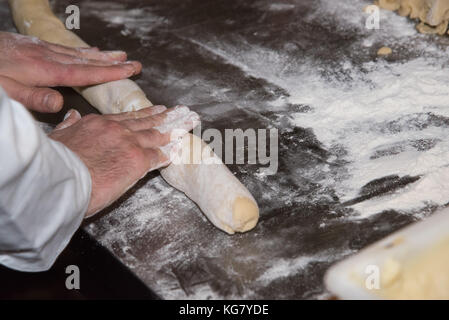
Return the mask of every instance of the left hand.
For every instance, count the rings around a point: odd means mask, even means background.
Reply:
[[[140,72],[142,67],[140,63],[135,61],[126,61],[127,55],[122,51],[100,51],[96,48],[73,48],[54,44],[32,37],[6,32],[0,32],[0,84],[10,97],[20,102],[29,109],[42,112],[57,112],[62,108],[63,98],[60,92],[46,87],[63,86],[87,86],[127,78]]]

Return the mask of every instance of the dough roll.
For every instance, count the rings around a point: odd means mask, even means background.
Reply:
[[[183,137],[181,153],[184,160],[194,158],[193,150],[195,145],[199,146],[204,157],[215,160],[214,164],[180,161],[160,170],[162,176],[169,184],[183,192],[200,207],[202,211],[213,224],[220,229],[230,234],[248,231],[256,225],[259,217],[259,210],[256,202],[244,185],[238,180],[203,141],[194,135],[187,134]],[[53,13],[47,0],[9,0],[10,6],[15,24],[21,34],[33,36],[52,43],[73,47],[88,47],[89,45],[72,32],[66,29],[64,25]],[[145,94],[135,82],[125,79],[87,87],[75,88],[90,104],[104,114],[133,111],[153,105]]]

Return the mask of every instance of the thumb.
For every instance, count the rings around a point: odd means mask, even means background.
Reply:
[[[66,114],[64,117],[64,120],[56,126],[54,130],[61,130],[67,128],[71,126],[77,122],[81,119],[81,115],[80,114],[77,110],[73,109],[70,109]]]
[[[53,89],[47,88],[30,87],[19,82],[11,78],[3,76],[0,76],[0,84],[7,93],[9,97],[23,104],[28,109],[40,112],[57,112],[62,108],[63,102],[63,98],[61,94]]]

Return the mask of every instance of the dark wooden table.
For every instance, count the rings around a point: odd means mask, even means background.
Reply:
[[[365,34],[352,27],[336,27],[337,16],[317,16],[313,19],[304,18],[313,14],[320,2],[314,0],[282,1],[274,4],[270,1],[211,0],[157,1],[149,0],[75,1],[81,8],[81,29],[76,32],[86,41],[103,49],[125,49],[131,58],[143,62],[144,71],[135,79],[154,103],[170,106],[184,104],[201,114],[204,128],[279,128],[279,169],[277,174],[269,176],[260,175],[260,165],[230,165],[231,169],[255,196],[261,209],[260,223],[252,232],[230,236],[218,230],[208,222],[197,207],[180,193],[170,187],[155,173],[151,173],[114,205],[84,224],[84,230],[104,246],[142,281],[162,298],[307,299],[327,297],[322,280],[326,270],[333,263],[415,220],[413,216],[392,211],[362,219],[351,219],[356,213],[340,201],[335,191],[320,184],[318,179],[324,164],[330,165],[330,175],[344,168],[344,150],[326,150],[310,129],[294,126],[289,119],[290,113],[307,112],[308,105],[287,103],[288,91],[271,73],[276,76],[289,73],[288,65],[276,64],[276,54],[289,57],[290,62],[313,61],[323,72],[338,73],[339,61],[345,57],[355,66],[377,58],[375,50],[359,50]],[[392,179],[370,184],[364,191],[364,200],[401,187],[408,183]],[[85,113],[94,111],[70,89],[63,89],[67,107],[77,107]],[[0,27],[4,30],[12,30],[4,2],[0,6]],[[53,1],[56,12],[62,17],[66,6],[74,1]],[[407,59],[416,53],[405,49],[403,54],[390,56],[391,61]],[[63,112],[55,116],[37,116],[41,120],[55,123],[63,117]],[[363,8],[367,1],[354,1],[354,5]],[[274,109],[275,101],[285,101]]]

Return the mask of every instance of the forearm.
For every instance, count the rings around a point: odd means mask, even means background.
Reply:
[[[65,247],[80,224],[89,204],[91,189],[91,179],[88,170],[75,154],[61,144],[48,138],[21,104],[7,98],[0,88],[0,231],[0,263],[8,267],[24,271],[41,271],[49,269],[59,254]]]

